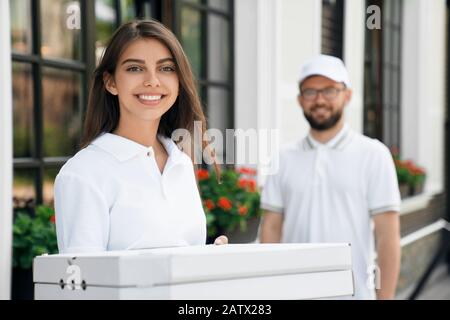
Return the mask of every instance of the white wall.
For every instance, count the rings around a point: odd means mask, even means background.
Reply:
[[[235,128],[246,130],[250,129],[265,130],[275,129],[279,127],[279,61],[280,57],[279,16],[279,1],[265,0],[240,0],[235,2]],[[261,172],[268,166],[269,155],[265,158],[260,158],[257,169]],[[263,145],[267,142],[261,137],[256,144],[258,149],[264,150]],[[243,150],[241,143],[237,140],[236,154],[239,159],[239,150]],[[237,163],[241,165],[248,165],[248,163]],[[255,148],[255,143],[250,146]]]
[[[297,102],[298,88],[298,79],[301,65],[304,61],[321,52],[321,18],[322,12],[321,1],[313,0],[240,0],[235,2],[235,89],[235,127],[245,129],[253,128],[264,129],[279,128],[280,145],[295,141],[307,134],[309,127]],[[344,49],[344,59],[350,74],[354,89],[354,96],[346,112],[346,117],[351,126],[358,131],[362,131],[364,47],[365,10],[364,3],[359,0],[347,0],[345,8]]]
[[[12,89],[11,74],[10,28],[9,11],[9,1],[0,1],[0,45],[2,49],[0,51],[0,300],[6,299],[10,299],[10,283],[12,235],[12,133],[12,106],[11,87]]]
[[[445,46],[446,24],[445,19],[446,5],[445,0],[409,0],[404,2],[402,38],[402,127],[401,131],[402,137],[401,145],[402,157],[412,159],[426,168],[428,175],[425,191],[434,192],[442,191],[444,187],[444,149],[445,93],[445,72],[446,68],[445,57],[446,51]]]
[[[364,73],[364,46],[366,26],[366,12],[365,1],[357,0],[345,0],[344,25],[344,51],[343,56],[346,67],[347,67],[352,84],[353,96],[349,105],[347,106],[345,114],[346,120],[354,131],[362,133],[363,129]]]
[[[308,132],[309,127],[297,102],[298,88],[298,80],[301,66],[304,61],[321,52],[321,1],[313,0],[280,0],[281,8],[281,46],[280,53],[281,57],[280,94],[280,104],[279,115],[280,135],[282,143],[287,143],[297,140]]]

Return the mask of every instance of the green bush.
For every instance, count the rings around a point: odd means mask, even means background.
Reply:
[[[58,252],[56,235],[55,218],[53,209],[45,206],[37,206],[34,211],[34,215],[32,215],[25,209],[17,211],[13,227],[13,267],[17,268],[26,269],[31,268],[34,257],[44,254],[44,253],[53,254]]]

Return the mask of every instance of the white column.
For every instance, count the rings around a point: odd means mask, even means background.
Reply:
[[[241,158],[241,154],[249,149],[267,154],[266,149],[268,135],[260,133],[268,133],[273,129],[278,128],[279,98],[279,59],[280,41],[279,30],[280,22],[279,13],[280,1],[266,0],[240,0],[235,2],[235,128],[245,130],[257,129],[259,135],[257,143],[253,141],[243,147],[244,141],[237,141],[236,150],[236,158]],[[269,157],[263,157],[259,154],[257,169],[261,173],[267,168]],[[245,163],[238,163],[238,165],[245,165]]]
[[[0,3],[0,45],[2,49],[0,51],[0,299],[10,299],[11,262],[12,244],[12,105],[11,54],[9,8],[9,1],[2,0]]]
[[[404,7],[402,33],[402,104],[401,108],[402,116],[401,140],[402,157],[412,159],[426,168],[428,175],[425,190],[429,192],[441,192],[444,187],[444,159],[445,99],[446,41],[445,37],[446,33],[446,0],[440,0],[428,1],[424,0],[409,0],[403,2]]]
[[[366,26],[365,22],[366,12],[365,1],[357,0],[345,0],[344,25],[344,61],[349,73],[352,84],[353,97],[350,103],[346,108],[345,117],[350,126],[356,131],[362,133],[363,131],[363,109],[364,103],[363,99],[364,93],[364,46]]]
[[[280,97],[281,101],[279,113],[279,122],[281,133],[281,140],[282,144],[288,143],[294,141],[307,134],[309,127],[301,109],[297,102],[298,88],[298,82],[301,66],[305,61],[313,56],[321,53],[321,28],[322,2],[314,0],[281,0],[281,49],[280,51],[281,71]]]

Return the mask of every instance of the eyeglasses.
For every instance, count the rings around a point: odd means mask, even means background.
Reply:
[[[315,100],[318,96],[320,92],[326,100],[332,100],[336,98],[338,96],[339,92],[346,90],[345,88],[341,88],[341,89],[333,87],[326,87],[328,88],[320,89],[320,90],[308,88],[301,91],[301,94],[305,100],[310,101]]]

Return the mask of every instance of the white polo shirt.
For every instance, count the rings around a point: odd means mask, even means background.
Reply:
[[[55,201],[57,236],[59,251],[63,253],[136,249],[143,248],[194,245],[206,244],[206,220],[197,186],[192,162],[188,156],[180,150],[172,140],[158,135],[158,138],[168,152],[168,158],[162,175],[155,160],[153,148],[144,146],[115,134],[105,133],[96,139],[87,147],[81,150],[63,166],[55,180]]]
[[[371,219],[373,215],[389,211],[399,211],[400,197],[395,168],[392,157],[387,147],[377,140],[366,137],[353,131],[346,125],[332,140],[325,144],[319,143],[310,135],[280,152],[278,173],[268,176],[262,192],[261,205],[263,209],[284,214],[284,220],[282,234],[282,242],[304,243],[309,242],[344,242],[352,244],[353,268],[355,279],[355,299],[375,299],[374,291],[367,286],[368,268],[373,265],[375,252],[373,228]]]

